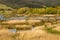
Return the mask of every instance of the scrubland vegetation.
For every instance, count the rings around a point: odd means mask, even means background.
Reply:
[[[26,15],[24,14],[28,15],[32,15],[37,14],[35,15],[47,14],[60,14],[60,6],[56,6],[58,7],[50,7],[38,8],[34,8],[24,7],[16,9],[9,8],[8,7],[6,11],[6,9],[2,9],[1,8],[0,13],[7,17],[13,16],[17,16]]]
[[[34,20],[31,20],[31,21],[27,22],[27,24],[26,23],[21,24],[20,22],[18,25],[17,23],[13,23],[13,24],[8,23],[9,21],[7,21],[7,23],[4,23],[2,22],[1,27],[2,29],[5,29],[5,31],[2,30],[3,31],[3,34],[1,33],[1,30],[0,30],[0,33],[2,35],[0,39],[2,39],[2,40],[15,40],[16,39],[16,40],[60,40],[60,31],[58,31],[58,29],[57,30],[53,28],[57,28],[58,27],[60,28],[60,26],[56,25],[56,24],[53,25],[53,24],[50,23],[48,22],[48,23],[44,23],[44,22],[42,22],[40,23],[38,21],[36,21],[32,23],[32,21],[34,21]],[[16,29],[18,31],[14,33],[10,31],[10,29]],[[42,25],[39,25],[35,23],[39,23],[40,24],[42,23]],[[5,37],[6,35],[8,38]],[[5,39],[2,39],[2,37]],[[7,29],[9,30],[7,31]],[[3,35],[3,34],[5,34]],[[28,21],[28,20],[27,20]],[[59,25],[60,25],[60,24]],[[55,26],[54,26],[55,25]]]
[[[4,20],[0,23],[0,29],[2,29],[0,30],[0,40],[60,40],[60,31],[57,30],[60,30],[60,29],[58,29],[58,28],[60,28],[60,23],[56,21],[51,21],[51,22],[48,21],[48,23],[47,23],[47,21],[44,21],[39,19],[38,20],[31,20],[31,19],[27,19],[27,20],[9,20],[7,21],[7,20]],[[34,16],[34,15],[40,16],[40,15],[44,15],[44,14],[53,14],[53,15],[60,15],[60,6],[57,6],[57,7],[44,7],[44,8],[29,8],[29,7],[22,7],[22,8],[18,8],[18,9],[6,8],[6,9],[0,9],[0,14],[2,14],[4,17],[8,18],[8,17],[18,17],[18,16],[31,16],[31,15]],[[10,31],[10,29],[16,29],[16,32],[14,33]],[[52,24],[53,22],[56,22],[55,24]],[[8,32],[7,29],[9,30]],[[59,26],[57,24],[59,24]],[[54,27],[53,25],[55,25]],[[6,30],[4,31],[4,29]],[[57,28],[57,27],[59,27]],[[3,30],[1,31],[1,30]],[[46,23],[45,22],[46,22]],[[50,24],[49,23],[50,23]],[[48,24],[49,24],[49,25]],[[57,28],[57,29],[56,29]],[[8,38],[7,38],[8,37]]]
[[[60,10],[59,12],[60,8],[60,6],[56,7],[51,7],[39,8],[30,8],[26,7],[18,8],[16,12],[22,14],[60,14]]]

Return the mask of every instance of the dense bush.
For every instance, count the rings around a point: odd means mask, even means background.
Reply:
[[[39,8],[31,8],[25,7],[17,9],[16,13],[19,14],[31,14],[29,13],[34,14],[60,14],[60,6],[56,7],[51,7]]]
[[[11,16],[20,16],[22,14],[60,14],[60,6],[56,7],[50,7],[38,8],[34,8],[24,7],[12,10],[13,11],[5,11],[7,10],[3,11],[5,10],[0,10],[0,14],[4,14],[3,15],[8,17]]]

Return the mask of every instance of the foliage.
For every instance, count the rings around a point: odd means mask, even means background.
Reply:
[[[10,11],[6,10],[0,10],[0,14],[2,14],[7,17],[12,16],[20,16],[22,14],[60,14],[60,6],[56,6],[58,7],[50,7],[38,8],[34,8],[24,7],[16,9]]]
[[[16,12],[20,14],[31,14],[29,13],[34,14],[60,14],[60,6],[56,7],[51,7],[39,8],[31,8],[25,7],[17,9],[17,11]]]
[[[53,27],[49,28],[46,26],[45,25],[45,30],[49,33],[56,34],[60,35],[60,31],[54,30],[53,31]]]
[[[57,10],[54,10],[57,8],[47,7],[46,10],[46,14],[56,14]]]

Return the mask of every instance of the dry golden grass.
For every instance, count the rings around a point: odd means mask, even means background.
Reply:
[[[41,23],[41,20],[27,20],[28,24],[34,25],[33,24]]]
[[[46,27],[43,25],[41,26],[37,26],[31,29],[34,30],[42,30]]]
[[[16,28],[23,29],[27,29],[25,30],[30,29],[32,28],[32,25],[15,25]]]
[[[52,29],[55,30],[60,31],[60,24],[56,24],[53,26],[56,27]]]
[[[15,34],[11,32],[7,29],[1,29],[0,32],[0,40],[14,40],[15,39],[14,35],[15,37]]]
[[[60,35],[50,34],[42,30],[27,30],[29,31],[25,30],[27,31],[20,31],[19,38],[21,40],[60,40]]]
[[[19,40],[60,40],[60,35],[54,34],[49,33],[44,30],[44,26],[37,26],[31,30],[25,30],[17,31],[17,34],[15,34],[11,32],[7,29],[4,29],[0,30],[0,40],[16,40],[14,39]],[[17,25],[17,28],[19,26],[20,28],[20,25]],[[24,27],[28,25],[23,25]]]
[[[48,28],[54,27],[53,30],[57,30],[57,31],[60,31],[60,24],[55,24],[55,25],[52,25],[51,23],[46,23],[44,25],[41,26],[40,25],[38,25],[34,27],[31,25],[36,23],[41,23],[41,21],[40,20],[10,20],[10,21],[6,21],[5,23],[7,23],[7,24],[15,24],[15,23],[26,23],[27,22],[28,24],[24,24],[22,25],[22,24],[19,24],[14,26],[11,25],[11,27],[15,27],[20,29],[23,29],[23,30],[17,31],[17,34],[11,32],[8,29],[2,29],[0,30],[0,40],[60,40],[60,35],[49,33],[47,31],[44,30],[46,24]],[[6,25],[10,27],[9,25]],[[29,28],[31,28],[29,29]],[[25,29],[27,29],[25,30]],[[3,22],[4,23],[4,22]],[[29,24],[30,24],[30,25]],[[28,29],[28,30],[27,30]]]
[[[7,24],[5,23],[9,24],[13,24],[22,23],[26,23],[26,20],[9,20],[1,23],[5,24],[3,23]]]

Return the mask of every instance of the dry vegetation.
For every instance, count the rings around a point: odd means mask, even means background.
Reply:
[[[60,24],[58,23],[57,24],[52,24],[51,22],[45,22],[45,23],[43,23],[43,25],[40,25],[42,22],[40,20],[26,20],[26,23],[24,23],[22,24],[20,23],[18,24],[16,22],[22,22],[22,21],[16,21],[14,20],[15,22],[13,23],[12,21],[7,21],[6,24],[5,21],[2,22],[1,27],[4,27],[0,30],[0,35],[1,37],[0,37],[0,40],[60,40],[60,29],[59,28],[60,28]],[[13,29],[17,29],[17,32],[14,33],[9,30],[9,27],[10,29],[13,28]],[[32,25],[32,24],[35,24],[35,25]],[[25,22],[24,20],[23,22]],[[9,24],[12,23],[12,24]],[[37,24],[37,23],[39,23]],[[44,22],[44,21],[43,21]],[[38,24],[39,24],[39,25]]]
[[[9,11],[10,13],[8,14],[8,12],[6,11],[6,9],[5,10],[4,9],[0,11],[1,13],[3,13],[4,16],[6,16],[6,17],[12,17],[12,16],[21,16],[21,15],[24,16],[25,15],[25,16],[28,16],[28,19],[25,20],[8,20],[8,21],[7,20],[6,21],[3,21],[0,23],[0,40],[60,40],[60,20],[59,21],[55,21],[55,19],[53,19],[51,16],[52,21],[51,22],[47,22],[47,20],[44,20],[43,21],[39,19],[43,19],[43,18],[37,18],[38,20],[33,20],[33,18],[29,19],[29,17],[33,15],[33,16],[35,16],[37,15],[40,16],[40,14],[44,13],[43,14],[60,14],[60,11],[59,11],[60,10],[60,6],[54,8],[54,7],[46,7],[46,8],[28,8],[28,7],[23,7],[24,8],[14,9],[14,10]],[[17,31],[14,33],[10,31],[9,29],[16,29]],[[9,15],[7,16],[7,15]],[[53,22],[55,22],[53,23]],[[4,11],[3,10],[4,10]],[[1,11],[2,11],[2,12]],[[13,13],[13,14],[12,13]],[[54,24],[55,23],[55,24]]]
[[[19,39],[22,40],[60,40],[60,35],[52,34],[46,32],[42,30],[32,30],[28,31],[20,31],[20,35]]]
[[[7,29],[1,29],[0,32],[0,40],[14,40],[15,38],[14,39],[15,34],[11,32]]]

